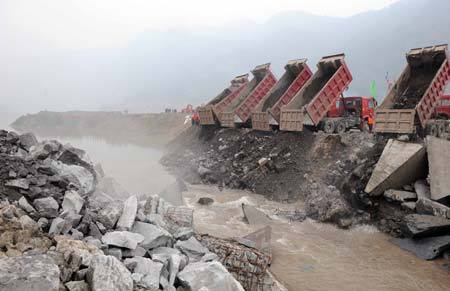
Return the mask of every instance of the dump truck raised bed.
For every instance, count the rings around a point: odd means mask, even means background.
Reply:
[[[302,131],[305,125],[312,126],[316,129],[318,129],[322,120],[333,105],[347,88],[352,80],[352,76],[344,60],[345,56],[344,54],[323,57],[317,65],[317,71],[287,105],[281,108],[280,123],[280,130],[287,131]]]
[[[418,133],[422,135],[426,132],[427,128],[431,128],[433,123],[432,119],[439,100],[443,93],[450,78],[450,69],[447,51],[447,45],[439,45],[435,46],[412,49],[406,55],[407,65],[400,77],[392,87],[383,101],[376,111],[375,120],[375,132],[383,134],[409,134]]]
[[[286,105],[313,75],[306,63],[307,59],[300,59],[298,60],[293,60],[288,62],[285,67],[285,72],[276,84],[266,95],[255,108],[251,116],[252,128],[255,130],[266,131],[270,131],[272,126],[278,125],[281,106]]]
[[[221,127],[235,127],[236,123],[241,124],[245,124],[249,121],[252,111],[260,101],[277,82],[276,78],[270,69],[270,62],[256,67],[251,71],[254,77],[247,85],[245,89],[240,92],[239,96],[224,109],[219,115],[219,119]]]
[[[245,88],[248,83],[248,74],[238,76],[231,80],[231,84],[228,88],[224,89],[221,93],[209,102],[204,106],[199,109],[198,112],[200,119],[200,125],[216,125],[216,118],[219,113],[224,108],[238,96],[241,91]]]

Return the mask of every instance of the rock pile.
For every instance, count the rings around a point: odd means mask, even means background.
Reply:
[[[106,188],[96,188],[97,182],[102,185],[103,174],[99,167],[94,167],[84,151],[53,141],[38,142],[32,134],[18,135],[12,132],[0,131],[0,290],[48,290],[91,291],[109,290],[244,290],[241,285],[218,260],[217,256],[195,238],[193,227],[193,209],[183,206],[173,206],[156,195],[140,200],[134,195],[122,201],[109,197]]]

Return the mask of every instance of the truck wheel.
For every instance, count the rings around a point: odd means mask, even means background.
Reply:
[[[431,124],[428,129],[428,134],[435,137],[438,137],[438,129],[436,124]]]
[[[335,130],[335,123],[331,120],[326,120],[324,123],[323,127],[323,131],[328,134],[330,134],[334,132]]]
[[[437,131],[438,137],[443,138],[445,134],[445,124],[441,123],[442,124],[438,124],[437,127]]]
[[[335,131],[337,134],[341,134],[345,132],[346,130],[346,124],[343,122],[339,122],[336,126]]]

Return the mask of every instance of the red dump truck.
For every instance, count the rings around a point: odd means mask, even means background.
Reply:
[[[282,107],[280,118],[280,130],[287,131],[302,131],[305,125],[312,126],[317,130],[321,124],[322,119],[326,117],[327,113],[332,107],[342,94],[348,87],[352,80],[352,76],[344,60],[345,56],[344,54],[323,57],[317,65],[317,71],[287,105]]]
[[[200,120],[200,125],[215,125],[217,118],[218,114],[238,96],[241,91],[245,89],[248,82],[248,74],[235,77],[231,82],[231,85],[225,89],[217,96],[204,106],[199,108],[198,112]]]
[[[270,131],[272,126],[276,126],[279,124],[280,110],[281,107],[287,104],[312,76],[312,72],[306,63],[307,59],[300,59],[298,60],[293,60],[288,62],[285,67],[285,72],[276,84],[266,95],[255,108],[251,116],[252,128],[255,130],[266,131]]]
[[[450,95],[443,95],[438,102],[434,116],[434,119],[430,120],[428,123],[427,131],[428,129],[428,134],[438,137],[450,139]]]
[[[407,66],[396,82],[391,88],[381,104],[376,110],[375,121],[375,132],[382,134],[413,134],[417,133],[422,136],[428,133],[435,135],[438,129],[444,129],[436,119],[433,119],[440,99],[450,78],[450,69],[447,49],[447,45],[439,45],[428,47],[411,49],[406,55]]]
[[[252,71],[251,71],[254,77],[247,85],[245,89],[241,91],[235,100],[230,103],[219,115],[219,119],[221,127],[234,127],[238,124],[247,124],[250,119],[251,113],[260,101],[277,82],[276,78],[270,69],[270,63],[256,66]]]
[[[357,128],[364,132],[370,128],[368,120],[373,120],[375,115],[375,109],[378,102],[372,97],[357,96],[359,97],[343,97],[339,98],[328,112],[326,117],[321,122],[321,129],[327,133],[342,133],[351,128]]]

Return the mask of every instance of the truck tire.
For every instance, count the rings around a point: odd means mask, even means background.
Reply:
[[[438,137],[438,128],[436,124],[431,124],[430,126],[429,124],[428,131],[428,135],[435,136],[433,137]]]
[[[345,132],[346,130],[346,124],[343,122],[338,122],[336,126],[335,131],[337,134],[341,134]]]
[[[441,124],[437,124],[437,131],[438,137],[443,138],[445,135],[445,124],[443,123],[439,123]]]
[[[330,120],[326,120],[324,123],[323,127],[323,131],[326,133],[330,134],[334,132],[335,130],[335,125],[334,121]]]

